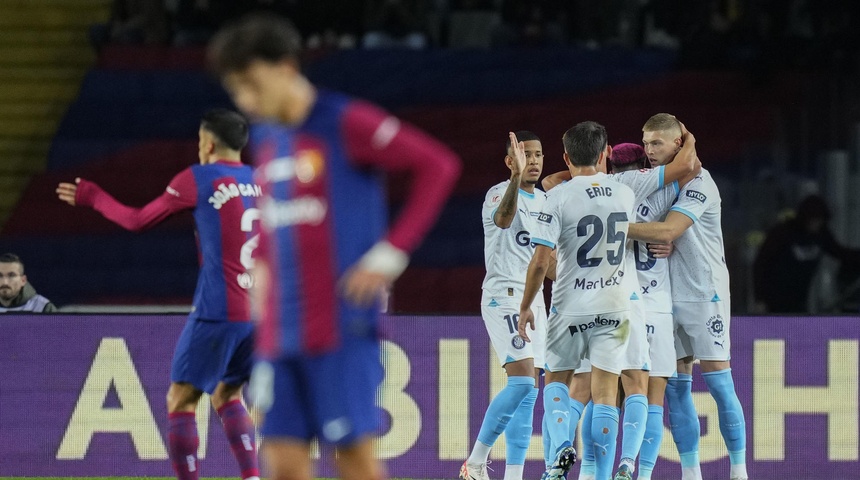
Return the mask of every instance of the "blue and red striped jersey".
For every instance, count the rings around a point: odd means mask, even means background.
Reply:
[[[119,202],[93,182],[81,179],[76,195],[77,204],[94,208],[108,219],[129,230],[140,231],[156,225],[171,215],[184,210],[192,209],[196,225],[200,269],[190,317],[216,321],[247,322],[251,320],[249,290],[254,281],[248,271],[253,264],[251,253],[258,242],[255,222],[259,217],[259,211],[253,206],[263,190],[254,183],[252,167],[229,161],[219,161],[211,164],[191,166],[175,176],[160,196],[142,208],[129,207]]]
[[[257,338],[258,354],[266,358],[324,352],[338,348],[347,337],[376,336],[379,305],[361,308],[347,302],[338,291],[338,281],[375,243],[383,239],[408,253],[413,250],[436,219],[459,173],[459,160],[449,149],[425,134],[371,105],[336,93],[320,90],[312,109],[300,125],[293,127],[276,124],[259,124],[252,127],[251,140],[255,156],[257,181],[264,190],[258,205],[261,212],[261,232],[258,263],[266,270]],[[386,195],[382,171],[404,170],[412,172],[411,192],[396,221],[389,231]]]
[[[191,316],[208,320],[226,320],[234,322],[245,322],[251,320],[249,290],[253,282],[249,271],[253,265],[252,253],[258,241],[255,222],[260,216],[254,202],[263,190],[254,182],[252,170],[249,166],[225,162],[219,162],[212,164],[191,166],[196,188],[196,206],[193,212],[196,226],[200,260],[200,271],[195,292]]]

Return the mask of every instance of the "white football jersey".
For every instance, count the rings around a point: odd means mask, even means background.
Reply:
[[[673,302],[711,302],[729,298],[729,276],[725,258],[723,236],[721,226],[721,199],[718,188],[707,170],[702,169],[701,173],[681,190],[678,200],[671,209],[688,216],[693,220],[694,224],[675,241],[675,250],[669,258]]]
[[[607,175],[613,179],[631,188],[634,194],[634,201],[637,206],[646,200],[648,196],[662,189],[664,185],[665,166],[660,166],[650,169],[628,170]],[[626,246],[628,250],[627,261],[628,262],[627,271],[632,272],[636,271],[636,264],[634,261],[634,247],[639,244],[628,238]],[[635,301],[640,299],[638,276],[630,275],[624,280],[629,283],[631,294],[631,300]],[[677,182],[672,183],[677,189]],[[645,311],[644,304],[640,311]]]
[[[534,248],[531,237],[535,229],[535,222],[542,209],[545,199],[545,193],[537,188],[533,195],[520,189],[517,201],[517,212],[510,227],[504,230],[495,224],[493,217],[510,182],[509,180],[493,186],[486,195],[482,210],[482,215],[484,234],[484,251],[486,274],[481,288],[491,295],[514,296],[521,298],[525,285],[526,272],[533,255]],[[535,300],[535,305],[544,305],[542,288]]]
[[[600,173],[592,176],[579,176],[549,191],[542,213],[537,217],[537,227],[531,242],[557,249],[557,277],[553,290],[551,311],[559,314],[586,315],[625,311],[629,309],[631,291],[630,282],[624,282],[624,274],[631,274],[625,261],[626,241],[628,226],[634,215],[634,195],[631,189],[604,174]]]
[[[627,186],[633,190],[635,201],[637,205],[643,201],[651,194],[663,188],[665,180],[664,174],[665,170],[665,166],[659,166],[651,169],[630,170],[609,174],[609,177]]]
[[[656,258],[648,251],[647,242],[633,241],[633,259],[635,263],[639,285],[638,295],[643,299],[643,307],[646,312],[667,313],[672,313],[672,298],[668,258]],[[646,199],[638,205],[636,212],[636,222],[647,222],[662,221],[678,197],[680,191],[676,181],[669,186],[653,193]]]

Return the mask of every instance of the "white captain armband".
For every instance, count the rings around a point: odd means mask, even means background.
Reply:
[[[383,240],[378,242],[368,251],[362,256],[359,262],[359,267],[366,270],[382,274],[392,279],[399,277],[406,268],[409,262],[409,257],[406,252],[393,246],[388,242]]]

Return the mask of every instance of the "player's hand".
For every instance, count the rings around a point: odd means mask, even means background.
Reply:
[[[681,136],[683,144],[687,144],[687,142],[691,142],[695,143],[695,138],[691,132],[689,131],[683,123],[679,121],[680,126],[682,135]]]
[[[667,258],[673,252],[674,248],[674,243],[663,244],[653,243],[648,243],[647,246],[650,253],[656,258]]]
[[[76,201],[75,199],[77,191],[77,186],[81,180],[80,178],[76,178],[74,183],[60,183],[56,190],[59,200],[67,203],[72,206],[76,206]]]
[[[525,154],[524,143],[518,141],[515,133],[509,131],[509,135],[513,156],[510,168],[512,173],[512,178],[515,177],[519,178],[525,169],[527,164]]]
[[[534,332],[535,328],[535,321],[534,314],[531,309],[520,312],[518,324],[518,332],[519,336],[523,338],[527,342],[531,342],[531,340],[527,333],[529,329]]]
[[[342,293],[347,300],[356,305],[362,307],[368,306],[382,298],[386,290],[392,282],[386,275],[358,267],[354,267],[346,272],[340,283],[340,288]]]

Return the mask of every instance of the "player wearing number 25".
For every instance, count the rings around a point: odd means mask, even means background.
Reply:
[[[259,213],[253,206],[262,189],[253,182],[252,168],[240,162],[240,151],[247,143],[249,132],[247,121],[239,113],[218,108],[203,115],[199,131],[199,165],[192,165],[175,176],[160,196],[142,208],[134,208],[123,205],[94,183],[78,178],[74,183],[61,183],[57,189],[58,198],[72,205],[92,207],[108,219],[131,231],[141,231],[156,225],[171,215],[184,210],[193,210],[197,233],[201,265],[191,313],[177,343],[172,364],[171,383],[167,398],[169,419],[169,445],[171,462],[179,480],[198,479],[197,450],[199,442],[194,411],[203,392],[211,394],[212,403],[219,415],[244,479],[259,477],[253,425],[242,402],[241,387],[249,379],[252,363],[253,342],[249,290],[253,283],[251,254],[258,240],[251,228]]]

